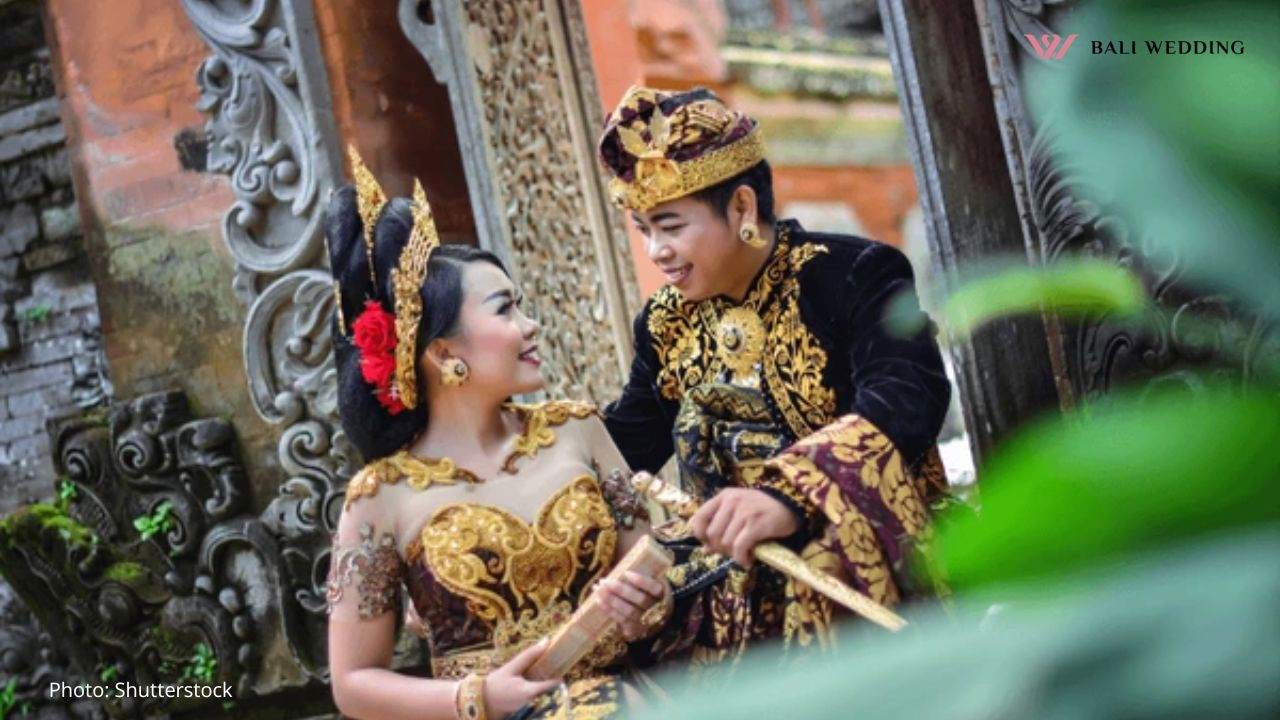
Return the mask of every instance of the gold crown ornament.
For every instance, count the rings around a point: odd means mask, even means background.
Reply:
[[[351,162],[353,179],[356,190],[358,211],[361,218],[368,266],[371,281],[376,284],[374,260],[374,228],[377,219],[387,200],[387,196],[368,167],[363,161],[354,144],[349,144],[348,153]]]
[[[412,198],[413,227],[408,241],[400,254],[397,268],[393,269],[391,278],[394,301],[397,344],[395,351],[395,388],[401,402],[410,409],[417,406],[416,361],[416,338],[422,310],[420,289],[426,277],[430,254],[440,243],[431,210],[420,182],[415,177]]]
[[[417,407],[416,356],[416,338],[423,310],[420,291],[426,278],[430,255],[440,243],[431,209],[420,181],[415,178],[411,201],[413,224],[409,238],[399,256],[396,268],[391,271],[391,290],[395,330],[394,371],[391,382],[391,393],[406,409]],[[348,147],[356,190],[358,211],[362,221],[370,275],[376,293],[376,277],[374,261],[374,225],[387,201],[387,196],[354,147]]]
[[[765,145],[759,125],[746,115],[731,110],[712,94],[705,91],[680,94],[633,85],[610,115],[601,142],[601,157],[611,177],[608,183],[610,198],[618,207],[644,212],[659,204],[686,196],[724,181],[752,167],[765,159]],[[614,133],[621,151],[631,159],[607,156],[603,149]],[[663,101],[689,99],[666,113],[661,108]]]

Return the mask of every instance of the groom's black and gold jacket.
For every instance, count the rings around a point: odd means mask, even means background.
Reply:
[[[807,232],[792,220],[779,223],[776,247],[740,304],[721,297],[691,303],[669,286],[652,296],[635,323],[635,359],[622,397],[606,409],[607,428],[633,470],[657,471],[675,453],[685,489],[705,499],[724,486],[756,487],[783,501],[801,517],[803,530],[792,539],[805,562],[842,580],[882,604],[893,605],[909,592],[910,579],[904,569],[912,545],[928,532],[928,508],[946,486],[935,444],[951,397],[933,326],[919,309],[910,264],[897,248],[857,237]],[[835,608],[809,588],[771,572],[749,573],[695,546],[670,576],[678,598],[676,615],[648,652],[650,658],[692,655],[694,662],[712,662],[736,655],[752,641],[780,635],[801,646],[827,638]],[[755,346],[752,363],[744,364],[738,347]],[[724,333],[739,324],[736,338]]]

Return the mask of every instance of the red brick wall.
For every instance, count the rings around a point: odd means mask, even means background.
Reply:
[[[335,0],[315,4],[316,18],[332,93],[334,114],[343,144],[354,143],[389,195],[409,196],[414,176],[422,180],[443,241],[476,244],[476,231],[446,87],[435,82],[425,61],[404,35],[397,21],[397,2],[368,2],[364,0]]]
[[[787,166],[774,168],[775,193],[778,207],[782,208],[790,201],[813,201],[846,203],[852,208],[865,229],[866,237],[902,247],[902,228],[906,215],[916,204],[918,197],[912,168],[908,165],[894,166],[841,166],[833,167]]]
[[[112,0],[108,2],[46,0],[46,22],[88,256],[98,294],[107,362],[117,398],[127,399],[143,393],[174,388],[185,389],[197,416],[225,416],[235,423],[254,475],[275,467],[275,437],[250,407],[240,344],[245,308],[232,292],[234,263],[221,237],[222,216],[233,201],[227,176],[182,169],[174,142],[185,129],[202,138],[205,119],[197,109],[196,70],[209,52],[179,4],[170,0]]]

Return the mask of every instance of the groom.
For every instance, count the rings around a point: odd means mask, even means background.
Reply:
[[[680,93],[633,86],[609,117],[598,147],[613,201],[626,212],[646,240],[646,251],[668,283],[650,298],[635,322],[635,359],[622,397],[606,409],[607,428],[633,469],[655,472],[675,454],[684,488],[706,501],[688,525],[701,545],[673,583],[681,622],[669,624],[662,652],[692,650],[695,661],[731,657],[753,640],[779,635],[798,645],[826,639],[834,610],[825,598],[765,567],[751,567],[752,547],[776,539],[798,550],[808,563],[838,577],[881,603],[894,604],[908,590],[902,561],[912,542],[926,530],[928,506],[945,487],[935,445],[951,393],[930,324],[918,308],[910,265],[898,249],[859,237],[808,232],[795,221],[775,219],[771,174],[759,125],[703,88]],[[906,336],[891,331],[886,316],[892,304],[896,317],[915,317],[919,330]]]

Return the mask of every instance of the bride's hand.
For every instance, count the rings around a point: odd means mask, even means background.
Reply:
[[[495,720],[501,720],[525,705],[542,693],[558,685],[561,681],[557,679],[538,681],[527,679],[524,675],[546,648],[548,640],[544,639],[522,651],[506,663],[487,675],[484,684],[484,699],[487,716]]]
[[[648,610],[661,602],[669,602],[670,587],[664,579],[654,579],[629,570],[618,579],[603,579],[597,587],[596,592],[610,617],[619,624],[624,639],[629,642],[648,636],[656,629],[656,624],[643,622],[642,618]]]

